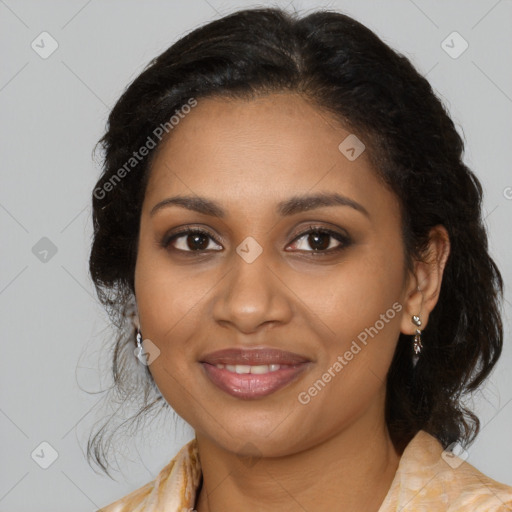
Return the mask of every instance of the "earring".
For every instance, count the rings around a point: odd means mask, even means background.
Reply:
[[[423,347],[421,337],[422,332],[419,328],[422,324],[419,316],[413,314],[412,319],[413,324],[417,327],[414,337],[413,346],[414,354],[413,358],[414,362],[414,366],[417,363],[418,357]]]
[[[139,357],[143,353],[142,338],[142,337],[139,326],[136,330],[137,331],[136,336],[137,349],[136,349],[135,353],[136,357]]]

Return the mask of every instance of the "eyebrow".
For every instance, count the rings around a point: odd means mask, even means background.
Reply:
[[[294,196],[277,204],[276,211],[280,216],[289,216],[316,208],[334,206],[347,206],[369,217],[368,211],[359,203],[347,197],[337,193],[330,193],[324,192],[311,195]],[[219,203],[204,197],[192,196],[177,196],[164,199],[155,205],[150,212],[150,217],[163,208],[171,206],[177,206],[206,215],[221,218],[225,218],[227,215],[225,210],[221,207]]]

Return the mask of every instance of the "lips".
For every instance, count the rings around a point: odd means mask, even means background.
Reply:
[[[230,348],[211,353],[201,358],[201,362],[208,363],[214,365],[218,364],[231,365],[267,365],[271,364],[290,365],[305,363],[309,361],[308,359],[295,353],[275,349],[267,348],[241,349]]]
[[[200,360],[207,376],[211,382],[223,391],[235,397],[247,400],[261,398],[277,391],[297,379],[307,368],[311,364],[310,360],[298,354],[270,348],[240,349],[230,348],[208,354]]]

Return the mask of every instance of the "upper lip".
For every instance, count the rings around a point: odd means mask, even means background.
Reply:
[[[264,347],[262,348],[253,348],[249,349],[235,348],[229,348],[209,353],[199,360],[213,365],[219,364],[238,365],[267,365],[272,364],[291,365],[309,362],[310,360],[298,354],[286,351]]]

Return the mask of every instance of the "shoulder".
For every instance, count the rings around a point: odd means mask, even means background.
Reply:
[[[463,459],[444,450],[440,442],[425,431],[420,431],[407,446],[401,459],[387,499],[389,505],[397,503],[400,510],[412,510],[420,512],[512,512],[512,487],[489,478]],[[380,512],[387,512],[388,508],[383,508]]]
[[[443,468],[443,472],[439,472],[439,478],[443,481],[446,488],[450,488],[448,495],[451,499],[450,507],[448,509],[449,512],[461,511],[482,512],[512,512],[512,487],[494,480],[482,473],[472,465],[453,455],[450,459],[455,459],[455,467]]]
[[[198,456],[196,441],[194,439],[181,448],[177,455],[162,469],[154,480],[114,502],[98,510],[97,512],[143,512],[173,512],[188,509],[192,510],[201,475],[201,471]]]

